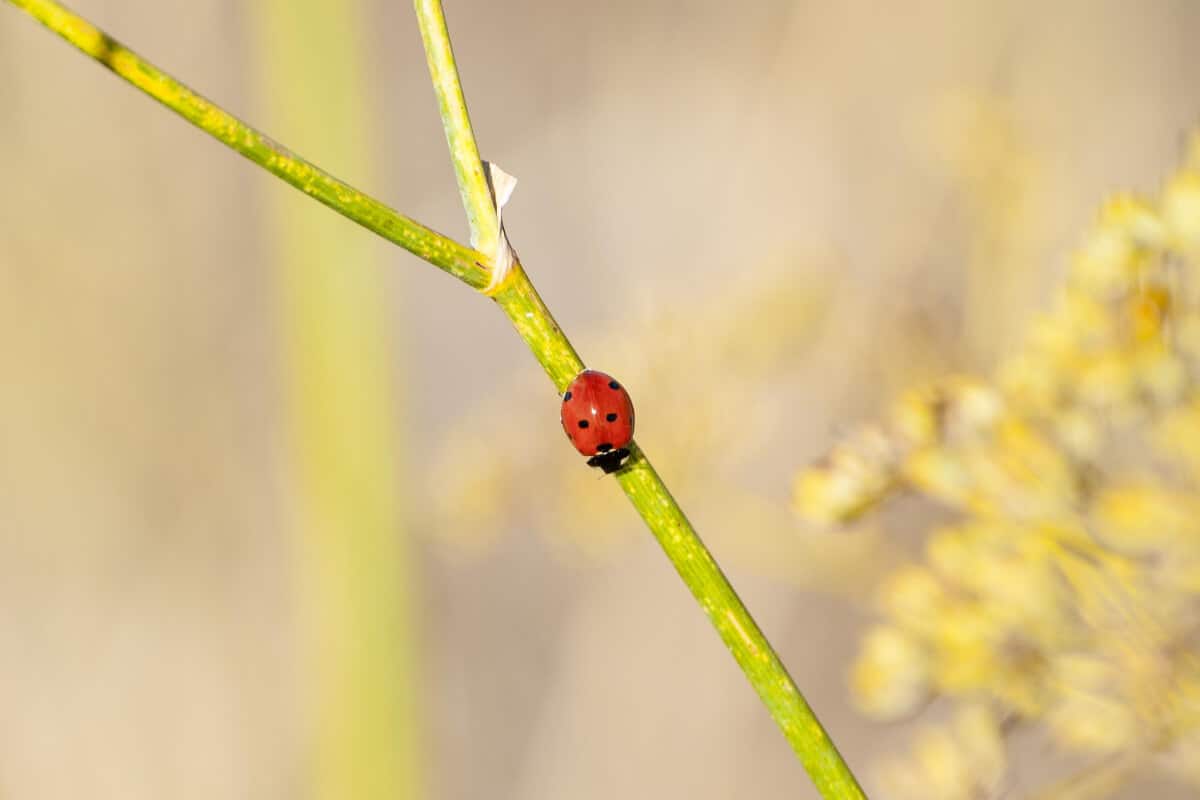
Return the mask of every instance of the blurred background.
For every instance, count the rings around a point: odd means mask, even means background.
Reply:
[[[0,9],[0,667],[0,797],[796,798],[816,796],[786,743],[614,482],[592,475],[558,433],[556,394],[500,312],[461,284],[314,204],[154,104],[8,6]],[[1112,189],[1154,189],[1177,163],[1200,104],[1200,7],[1191,2],[856,2],[552,2],[447,2],[449,23],[482,154],[521,179],[505,225],[533,280],[588,364],[622,378],[638,403],[639,438],[853,766],[874,789],[870,764],[907,746],[911,724],[873,722],[854,711],[846,682],[877,584],[940,511],[916,502],[849,536],[816,534],[790,510],[793,476],[856,425],[881,414],[905,387],[958,371],[989,373],[1053,299],[1078,239]],[[74,0],[72,8],[195,89],[357,187],[461,241],[467,234],[411,8],[406,2]],[[1005,796],[1026,796],[1057,756],[1035,737],[1013,752]],[[1192,792],[1149,769],[1112,796],[1188,797]]]

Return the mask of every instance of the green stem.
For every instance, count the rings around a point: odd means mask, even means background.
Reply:
[[[88,55],[220,141],[331,208],[479,289],[486,287],[490,279],[489,258],[452,241],[379,203],[304,161],[160,71],[82,19],[51,0],[8,0]],[[824,797],[853,800],[864,796],[856,780],[757,625],[640,449],[634,444],[629,462],[615,477],[653,533],[766,705]],[[493,294],[560,392],[582,368],[582,363],[518,263]],[[444,18],[438,11],[423,19],[423,35],[447,41],[430,49],[438,56],[434,70],[454,70]],[[465,205],[476,210],[474,224],[484,217],[477,179],[469,176],[470,161],[463,150],[455,156],[456,172],[466,165],[469,182],[462,181]],[[464,104],[460,113],[445,114],[444,122],[458,127],[447,133],[450,144],[472,142]]]
[[[824,798],[852,799],[865,797],[853,774],[765,636],[641,449],[634,443],[628,465],[617,473],[618,482],[649,528],[704,611],[799,758],[819,792]]]
[[[548,375],[560,394],[584,368],[582,361],[540,297],[519,262],[515,262],[508,276],[492,295],[495,301],[510,319],[519,334]]]
[[[803,764],[823,798],[850,800],[865,797],[855,778],[769,642],[639,446],[633,442],[627,463],[614,477],[712,623]],[[561,394],[583,367],[583,363],[551,315],[518,262],[493,297],[512,322]]]
[[[441,0],[415,0],[414,5],[420,28],[430,71],[464,208],[470,225],[472,246],[488,254],[494,251],[499,233],[494,205],[474,136],[448,34]]]
[[[85,20],[52,0],[8,0],[71,44],[180,116],[273,174],[346,217],[477,288],[487,286],[491,273],[482,265],[490,259],[418,223],[348,185],[295,154],[186,87]]]
[[[863,798],[856,780],[761,630],[640,448],[632,442],[630,459],[616,474],[617,481],[711,621],[806,768],[820,792],[827,798]],[[490,220],[495,221],[486,185],[468,183],[479,160],[439,0],[416,0],[415,4],[456,172],[469,217],[486,202]],[[585,366],[540,297],[519,262],[492,294],[561,394]]]

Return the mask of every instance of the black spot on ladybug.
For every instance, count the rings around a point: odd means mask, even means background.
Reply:
[[[570,401],[572,397],[572,392],[568,391],[564,394],[563,399],[565,403],[566,401]]]
[[[587,420],[578,420],[578,427],[582,429],[588,428],[589,424]]]
[[[613,422],[617,420],[618,416],[616,413],[608,413],[606,416],[606,420],[609,422]]]
[[[617,381],[613,380],[608,383],[610,388],[615,390],[620,389],[620,385]]]
[[[601,453],[607,452],[612,449],[612,443],[601,443],[596,446],[596,450]]]

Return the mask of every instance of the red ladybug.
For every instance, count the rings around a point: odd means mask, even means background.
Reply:
[[[599,371],[585,370],[574,379],[563,395],[560,415],[563,428],[577,450],[582,454],[590,457],[587,464],[603,469],[606,474],[616,471],[630,454],[627,445],[632,441],[634,429],[634,410],[629,394],[614,378]]]

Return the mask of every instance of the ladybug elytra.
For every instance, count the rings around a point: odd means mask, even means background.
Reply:
[[[564,430],[574,446],[582,455],[589,456],[588,465],[603,469],[606,474],[616,471],[630,454],[627,445],[632,441],[634,429],[634,409],[628,392],[612,377],[599,371],[585,370],[574,379],[562,396],[561,419]]]

